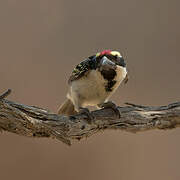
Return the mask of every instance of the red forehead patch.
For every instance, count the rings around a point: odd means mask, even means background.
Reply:
[[[100,55],[101,56],[105,55],[109,55],[111,52],[111,50],[105,50],[101,52]]]

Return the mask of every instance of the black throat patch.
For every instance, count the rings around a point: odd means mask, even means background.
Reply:
[[[105,80],[107,80],[107,84],[105,86],[105,90],[109,92],[112,91],[113,86],[117,83],[116,82],[114,79],[115,78],[117,74],[115,70],[111,69],[109,70],[102,70],[101,73]]]

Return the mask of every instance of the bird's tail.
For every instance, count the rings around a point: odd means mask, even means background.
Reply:
[[[63,115],[68,115],[66,116],[77,114],[77,111],[75,111],[74,106],[71,100],[70,99],[66,99],[63,104],[59,107],[58,114]]]

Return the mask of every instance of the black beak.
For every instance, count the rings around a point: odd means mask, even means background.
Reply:
[[[110,60],[105,56],[101,59],[101,68],[105,69],[103,70],[116,69],[116,64]]]
[[[126,64],[124,59],[122,58],[124,57],[120,57],[119,59],[118,57],[118,62],[117,63],[119,66],[126,67]]]

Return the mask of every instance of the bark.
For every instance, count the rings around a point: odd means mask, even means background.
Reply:
[[[173,103],[166,106],[157,106],[159,107],[137,105],[129,103],[126,103],[126,106],[118,107],[121,117],[117,117],[116,113],[111,109],[104,109],[98,110],[91,112],[94,118],[91,122],[85,114],[80,114],[73,116],[61,116],[50,111],[45,109],[33,106],[29,106],[7,100],[5,98],[9,95],[11,91],[9,90],[0,96],[0,131],[6,131],[29,137],[48,137],[55,138],[71,146],[71,141],[75,139],[79,140],[85,137],[88,137],[94,134],[103,130],[114,129],[118,130],[122,130],[135,133],[148,130],[159,129],[163,129],[163,130],[175,128],[180,126],[180,102]]]

